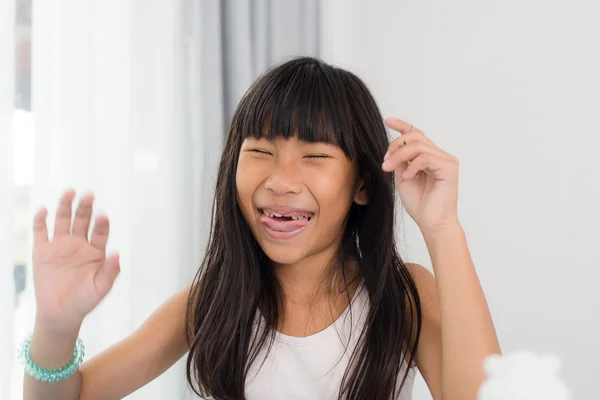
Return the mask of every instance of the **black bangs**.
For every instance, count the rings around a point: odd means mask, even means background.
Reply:
[[[350,159],[356,159],[356,154],[350,104],[347,72],[331,66],[312,58],[297,58],[281,66],[269,70],[254,83],[240,103],[238,110],[238,122],[230,133],[241,136],[242,140],[250,137],[257,138],[295,137],[306,142],[325,142],[339,146]]]

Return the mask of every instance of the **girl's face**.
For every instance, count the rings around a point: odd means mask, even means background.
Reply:
[[[366,193],[356,183],[356,173],[352,163],[338,146],[325,143],[312,143],[301,141],[296,138],[257,139],[247,138],[241,146],[236,174],[238,201],[245,219],[258,243],[269,258],[276,264],[290,265],[318,255],[333,256],[342,237],[345,218],[353,201],[366,205]]]

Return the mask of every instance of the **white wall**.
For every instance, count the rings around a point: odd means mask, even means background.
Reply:
[[[598,398],[597,370],[600,359],[600,325],[598,321],[600,272],[600,161],[598,157],[600,146],[600,28],[600,3],[593,0],[509,0],[501,2],[459,1],[332,0],[323,2],[322,33],[323,59],[347,67],[360,75],[372,89],[384,114],[404,118],[424,130],[438,145],[457,156],[461,163],[460,216],[469,236],[470,247],[489,302],[504,352],[521,349],[560,354],[564,364],[563,374],[579,400]],[[407,221],[401,243],[406,258],[430,264],[424,245],[414,225]],[[430,398],[421,380],[415,390],[415,400]]]

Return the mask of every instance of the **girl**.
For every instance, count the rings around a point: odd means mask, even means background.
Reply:
[[[34,277],[37,311],[33,337],[23,347],[27,373],[24,384],[25,399],[120,399],[157,377],[187,352],[187,380],[199,396],[217,399],[410,399],[415,366],[420,370],[435,400],[475,399],[484,375],[481,364],[485,357],[500,350],[486,302],[477,278],[457,214],[458,162],[409,123],[387,118],[386,125],[402,134],[390,144],[377,105],[363,82],[351,73],[311,58],[298,58],[268,71],[251,86],[235,111],[219,168],[211,233],[205,258],[193,283],[159,308],[137,332],[79,367],[81,342],[76,339],[83,319],[109,291],[119,271],[118,255],[104,258],[110,223],[105,217],[98,217],[88,240],[93,199],[89,194],[81,199],[72,222],[73,191],[65,192],[58,208],[53,240],[48,240],[45,209],[36,214],[34,224]],[[397,253],[394,235],[394,203],[396,188],[404,208],[417,223],[425,239],[437,279],[420,265],[404,263]]]

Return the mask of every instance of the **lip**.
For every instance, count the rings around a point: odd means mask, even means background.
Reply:
[[[259,218],[260,224],[269,237],[276,239],[291,239],[296,237],[306,230],[314,217],[315,213],[311,211],[304,209],[275,206],[265,206],[258,209]],[[306,225],[296,230],[288,232],[272,230],[266,223],[267,216],[262,212],[264,208],[285,216],[289,216],[294,213],[312,214],[311,218]]]

